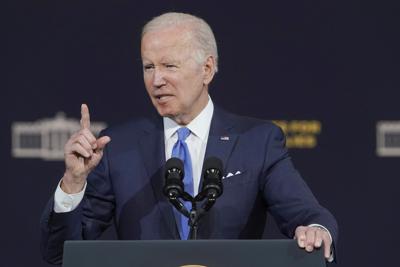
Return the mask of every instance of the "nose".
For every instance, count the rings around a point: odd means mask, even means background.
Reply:
[[[159,70],[160,69],[155,68],[153,74],[153,86],[158,88],[161,87],[166,84],[166,83],[163,71]]]

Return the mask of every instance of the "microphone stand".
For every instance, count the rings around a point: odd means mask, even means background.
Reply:
[[[203,192],[199,193],[194,199],[192,196],[185,192],[183,192],[181,198],[186,201],[190,201],[192,205],[190,213],[186,208],[182,202],[180,201],[176,195],[171,194],[168,198],[172,205],[183,215],[188,218],[188,222],[190,229],[189,236],[188,240],[196,240],[198,231],[198,223],[201,218],[207,213],[216,202],[216,198],[211,194],[207,195]],[[203,201],[207,196],[207,200],[202,207],[198,210],[197,203]]]
[[[188,218],[188,223],[190,228],[188,240],[197,240],[198,224],[199,220],[208,212],[215,203],[217,197],[213,194],[206,191],[201,191],[195,198],[186,192],[183,192],[180,196],[174,193],[172,194],[168,194],[168,198],[171,204],[183,215]],[[181,198],[186,201],[190,201],[192,205],[190,212],[188,210],[179,198]],[[197,206],[197,203],[202,201],[207,198],[206,202],[203,205],[199,210]]]
[[[206,202],[201,209],[197,209],[197,202],[204,200],[205,196],[205,195],[201,193],[191,200],[192,204],[192,208],[190,212],[189,219],[190,232],[189,233],[189,240],[197,240],[198,224],[199,221],[215,203],[216,202],[216,198],[211,195],[208,196]]]
[[[200,216],[203,212],[200,213],[201,210],[197,210],[197,200],[198,202],[197,196],[194,198],[189,194],[187,192],[183,192],[182,198],[186,201],[190,201],[192,205],[190,212],[188,212],[184,205],[181,203],[183,206],[186,212],[181,212],[184,216],[188,218],[188,222],[190,229],[188,240],[196,240],[197,238],[198,226],[198,222],[201,216]],[[181,211],[180,209],[177,210]]]
[[[197,239],[198,225],[199,218],[199,214],[197,210],[197,204],[194,200],[192,203],[192,208],[190,212],[189,221],[188,221],[190,229],[189,236],[189,240],[195,240]]]

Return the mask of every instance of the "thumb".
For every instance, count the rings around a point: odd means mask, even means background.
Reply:
[[[106,145],[111,141],[111,138],[108,136],[104,136],[96,140],[97,146],[97,147],[99,150],[103,150]]]

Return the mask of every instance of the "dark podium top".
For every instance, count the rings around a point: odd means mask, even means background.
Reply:
[[[304,250],[299,248],[294,240],[189,240],[185,241],[175,240],[162,240],[158,241],[66,241],[64,246],[63,267],[133,267],[137,266],[166,267],[176,267],[188,265],[197,265],[211,267],[256,267],[260,266],[283,267],[321,267],[326,266],[322,248],[309,254]]]

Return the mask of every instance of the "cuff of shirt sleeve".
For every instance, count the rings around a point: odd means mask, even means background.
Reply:
[[[333,244],[333,240],[331,235],[328,229],[322,225],[318,224],[311,224],[307,226],[312,227],[318,227],[324,229],[328,234],[331,241],[331,243],[332,245]],[[333,246],[331,245],[331,250],[331,254],[327,260],[329,262],[333,262],[334,259]]]
[[[84,188],[78,193],[72,194],[68,194],[63,191],[60,186],[61,180],[60,180],[54,195],[54,212],[59,213],[63,213],[72,211],[79,205],[82,200],[83,199],[87,183],[85,183]]]

